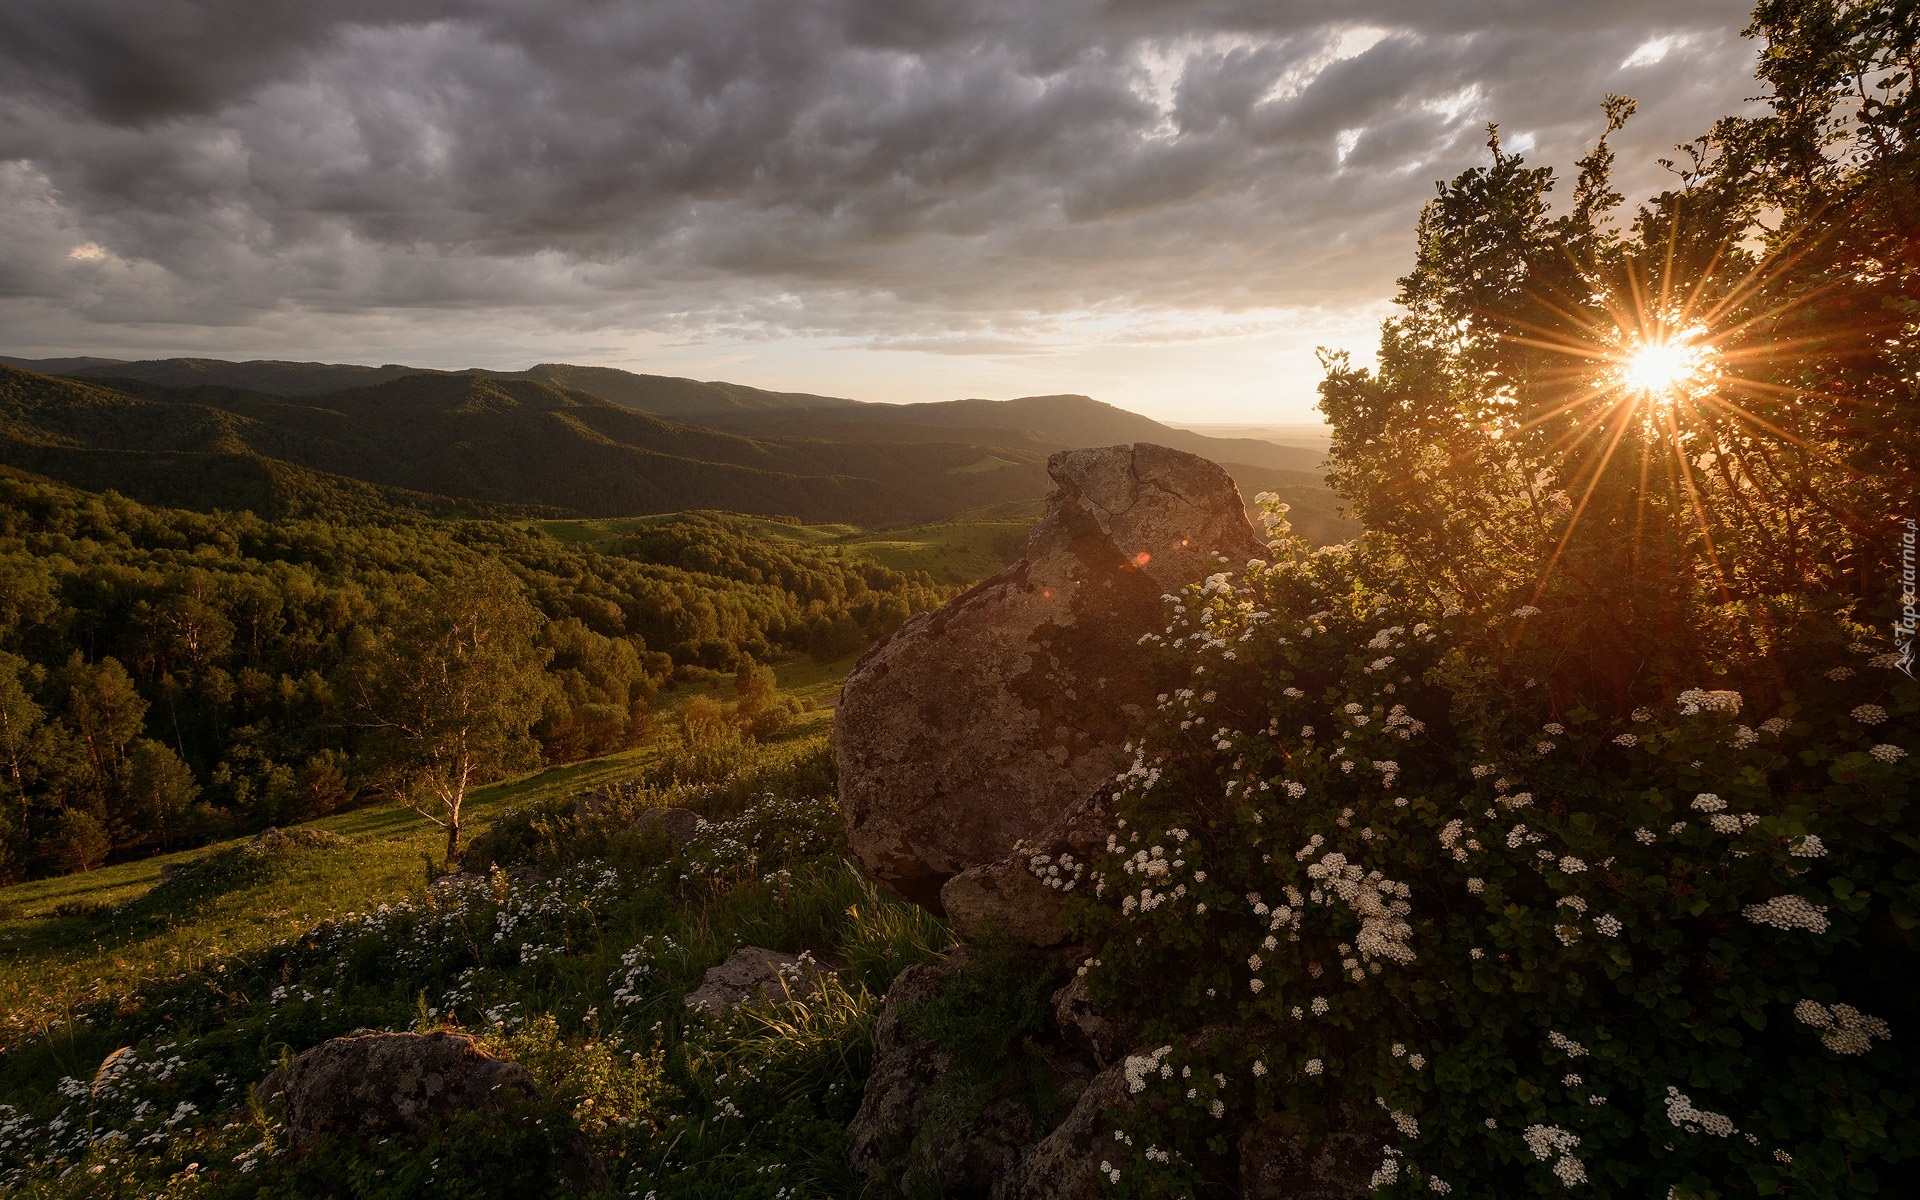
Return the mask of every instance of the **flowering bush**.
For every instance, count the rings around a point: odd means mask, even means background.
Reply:
[[[1914,1068],[1902,1045],[1915,1034],[1913,929],[1920,914],[1920,826],[1909,800],[1920,690],[1855,629],[1777,649],[1782,682],[1765,701],[1707,681],[1613,720],[1504,679],[1552,646],[1533,633],[1539,610],[1477,616],[1405,582],[1414,575],[1373,541],[1222,572],[1169,601],[1160,714],[1114,785],[1120,827],[1069,902],[1091,951],[1085,973],[1097,1003],[1134,1021],[1154,1050],[1127,1063],[1132,1106],[1107,1160],[1119,1194],[1192,1194],[1234,1134],[1267,1112],[1286,1111],[1315,1138],[1340,1121],[1376,1128],[1381,1151],[1372,1185],[1384,1195],[1549,1193],[1838,1196],[1887,1186],[1920,1145]]]

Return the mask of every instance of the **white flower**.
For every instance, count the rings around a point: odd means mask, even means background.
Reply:
[[[1630,732],[1621,734],[1612,739],[1614,744],[1624,747],[1634,747],[1639,741],[1638,736]]]
[[[1427,1176],[1427,1185],[1430,1190],[1440,1195],[1449,1194],[1452,1190],[1451,1185],[1439,1177],[1431,1174]]]
[[[1763,722],[1758,727],[1764,732],[1778,736],[1788,728],[1790,723],[1786,719],[1775,717]]]
[[[1537,1159],[1544,1161],[1559,1153],[1564,1153],[1578,1147],[1581,1141],[1578,1135],[1557,1126],[1534,1124],[1523,1130],[1523,1140]]]
[[[1422,1070],[1426,1064],[1426,1060],[1422,1054],[1414,1053],[1408,1057],[1408,1062],[1411,1067],[1416,1070]]]
[[[1650,845],[1654,843],[1657,836],[1650,830],[1642,827],[1635,830],[1634,836],[1637,841],[1644,845]]]
[[[1540,613],[1540,609],[1531,605],[1524,605],[1513,610],[1512,616],[1516,618],[1523,619],[1529,618]]]
[[[1742,698],[1738,692],[1727,690],[1713,690],[1689,689],[1680,693],[1677,699],[1682,715],[1691,716],[1703,711],[1733,713],[1739,712],[1742,705]]]
[[[1209,1108],[1210,1114],[1215,1118],[1220,1118],[1224,1116],[1225,1108],[1224,1102],[1216,1098],[1211,1101]]]
[[[1772,926],[1783,930],[1804,929],[1817,934],[1825,932],[1829,926],[1825,906],[1814,905],[1798,895],[1780,895],[1763,903],[1745,906],[1742,911],[1746,919],[1753,923]]]
[[[1479,947],[1472,947],[1469,952],[1470,958],[1477,961],[1484,958],[1484,950]]]
[[[1889,1025],[1882,1019],[1865,1014],[1846,1004],[1834,1004],[1830,1010],[1811,999],[1803,999],[1794,1006],[1794,1015],[1803,1023],[1823,1031],[1821,1041],[1833,1052],[1843,1055],[1856,1055],[1868,1052],[1874,1039],[1886,1040],[1891,1037]]]
[[[1715,812],[1723,810],[1727,807],[1727,803],[1715,793],[1701,793],[1696,796],[1691,805],[1693,809],[1704,812]]]
[[[1267,1069],[1262,1061],[1257,1059],[1253,1062],[1251,1070],[1255,1078],[1264,1076],[1267,1073]]]
[[[1609,938],[1618,937],[1623,927],[1621,920],[1611,914],[1603,914],[1594,918],[1593,923],[1597,932]]]
[[[1852,709],[1850,715],[1862,724],[1873,725],[1884,722],[1888,716],[1887,711],[1882,706],[1871,704],[1862,704]]]
[[[1654,714],[1651,709],[1644,707],[1638,707],[1631,713],[1631,719],[1636,722],[1644,722],[1652,719]]]
[[[1543,756],[1551,752],[1557,746],[1553,741],[1542,740],[1536,744],[1535,749],[1536,753]]]
[[[1557,722],[1549,722],[1542,727],[1544,732],[1554,736],[1558,736],[1563,735],[1566,731],[1564,726]]]
[[[1907,751],[1895,745],[1882,743],[1873,747],[1870,752],[1875,759],[1885,763],[1892,763],[1907,756]]]
[[[1828,679],[1836,681],[1842,681],[1853,676],[1855,672],[1851,667],[1839,666],[1828,670],[1825,674]]]
[[[1316,996],[1311,1001],[1309,1007],[1314,1015],[1324,1015],[1330,1010],[1330,1004],[1327,998],[1323,996]]]
[[[1402,1057],[1406,1054],[1406,1049],[1403,1043],[1396,1042],[1391,1045],[1390,1052],[1393,1057]]]
[[[1557,1031],[1550,1031],[1547,1039],[1549,1044],[1560,1050],[1568,1056],[1575,1058],[1585,1056],[1588,1052],[1586,1047],[1578,1042]]]
[[[1580,1086],[1583,1082],[1583,1077],[1576,1073],[1570,1073],[1563,1077],[1562,1083],[1564,1087],[1571,1088]]]
[[[1672,1086],[1668,1086],[1665,1104],[1670,1123],[1691,1132],[1703,1132],[1716,1136],[1725,1137],[1737,1130],[1730,1119],[1722,1114],[1700,1110],[1694,1107],[1690,1099]]]
[[[1790,845],[1788,852],[1791,856],[1805,858],[1816,858],[1825,857],[1826,849],[1820,837],[1810,834],[1802,837]]]
[[[1569,1155],[1563,1155],[1553,1165],[1552,1170],[1565,1186],[1570,1188],[1576,1185],[1588,1181],[1582,1161]]]
[[[1321,1075],[1324,1069],[1324,1065],[1321,1059],[1317,1058],[1313,1058],[1306,1061],[1303,1067],[1304,1073],[1310,1076],[1317,1076]]]
[[[1470,877],[1466,882],[1466,887],[1470,894],[1478,895],[1484,892],[1485,883],[1484,879],[1477,877]]]
[[[1562,871],[1570,874],[1584,872],[1587,868],[1587,864],[1580,858],[1571,855],[1561,857],[1558,864]]]

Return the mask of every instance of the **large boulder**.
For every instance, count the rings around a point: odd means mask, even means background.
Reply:
[[[301,1053],[286,1069],[273,1071],[260,1085],[261,1098],[285,1097],[287,1135],[294,1149],[304,1148],[323,1134],[359,1139],[407,1131],[462,1110],[496,1109],[512,1101],[534,1098],[536,1084],[521,1066],[492,1057],[469,1036],[442,1032],[429,1034],[375,1033],[332,1039]]]
[[[834,727],[841,800],[852,850],[870,875],[921,906],[945,915],[942,889],[961,872],[1005,860],[1023,840],[1039,839],[1111,776],[1122,744],[1154,703],[1139,640],[1163,625],[1163,595],[1264,553],[1233,481],[1217,464],[1178,450],[1142,443],[1056,453],[1047,465],[1055,486],[1046,515],[1029,536],[1026,557],[936,612],[918,616],[867,652],[848,676]],[[1058,940],[1046,917],[1056,907],[1055,893],[1005,870],[960,899],[986,923],[1033,921],[1025,940]]]

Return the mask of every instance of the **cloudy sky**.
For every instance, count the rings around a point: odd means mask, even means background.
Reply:
[[[0,9],[0,353],[270,357],[450,367],[589,362],[882,401],[1076,391],[1179,422],[1310,421],[1317,343],[1370,351],[1432,184],[1482,160],[1486,121],[1533,160],[1565,167],[1592,143],[1604,92],[1634,95],[1642,109],[1618,142],[1626,189],[1644,195],[1665,178],[1654,160],[1755,94],[1743,2],[1713,0],[8,0]]]

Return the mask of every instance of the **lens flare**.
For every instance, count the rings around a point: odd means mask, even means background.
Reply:
[[[1644,341],[1626,355],[1621,366],[1621,383],[1630,391],[1661,395],[1681,390],[1701,380],[1705,375],[1713,353],[1712,348],[1690,335],[1674,335],[1654,340]]]

